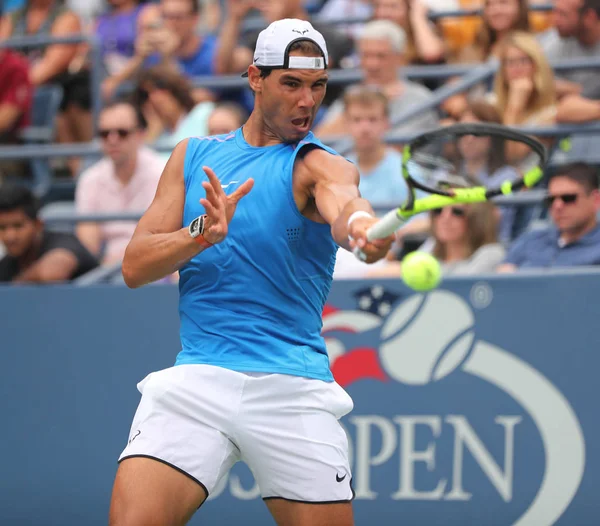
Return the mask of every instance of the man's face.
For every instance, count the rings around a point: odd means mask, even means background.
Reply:
[[[277,20],[287,18],[291,18],[300,8],[302,4],[302,0],[256,0],[254,3],[255,7],[260,11],[263,17],[269,24]]]
[[[198,13],[194,13],[192,7],[192,0],[161,0],[161,13],[166,27],[180,38],[182,43],[184,43],[194,36],[198,25],[199,17]]]
[[[260,80],[261,88],[261,93],[257,93],[257,98],[268,132],[284,142],[296,142],[305,137],[312,127],[314,119],[326,93],[327,73],[323,70],[287,69],[289,70],[273,70],[267,78]]]
[[[358,150],[369,150],[378,148],[383,142],[383,137],[385,133],[389,128],[389,122],[385,114],[385,109],[383,104],[374,102],[370,104],[351,103],[346,110],[347,129],[354,141],[355,148]]]
[[[550,180],[548,188],[548,197],[554,198],[552,204],[549,204],[549,210],[552,218],[559,231],[564,232],[576,232],[584,228],[595,220],[596,215],[600,205],[600,198],[598,190],[587,192],[585,188],[577,182],[569,178],[561,176],[555,176]]]
[[[240,127],[242,123],[239,120],[238,115],[234,112],[225,108],[216,108],[211,114],[208,120],[208,135],[216,135],[227,134],[235,130]]]
[[[36,236],[41,230],[41,223],[28,217],[20,208],[12,211],[0,212],[0,241],[5,247],[8,254],[13,257],[21,257],[33,246]]]
[[[98,132],[102,142],[103,153],[112,160],[115,165],[119,165],[128,161],[137,151],[142,141],[141,134],[137,125],[137,118],[134,110],[129,104],[121,104],[105,109],[99,116]]]
[[[581,16],[580,9],[582,5],[582,0],[555,0],[552,15],[554,25],[556,28],[559,35],[564,38],[575,36],[579,33],[581,24]]]
[[[361,68],[364,71],[365,81],[368,85],[383,86],[396,80],[398,67],[400,63],[400,54],[394,51],[390,42],[386,40],[361,39],[358,44]]]

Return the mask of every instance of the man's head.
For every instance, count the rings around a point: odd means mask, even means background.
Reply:
[[[600,21],[600,0],[555,0],[553,8],[553,17],[554,25],[560,36],[564,38],[573,37],[579,38],[592,32],[596,32]]]
[[[288,18],[298,18],[299,14],[303,12],[303,4],[302,0],[256,0],[254,3],[255,7],[259,10],[265,20],[269,23]]]
[[[228,102],[217,105],[211,113],[208,120],[208,135],[216,135],[227,134],[239,128],[247,120],[247,115],[244,109],[236,103],[229,103]]]
[[[388,99],[385,94],[378,89],[365,86],[354,86],[347,91],[344,96],[345,117],[347,124],[347,130],[353,139],[355,148],[358,152],[375,150],[383,144],[384,135],[389,128],[389,108]]]
[[[598,173],[597,169],[584,163],[574,163],[560,168],[549,181],[546,203],[549,207],[550,214],[555,224],[561,233],[576,237],[585,233],[596,224],[596,216],[600,208],[600,193],[598,189]]]
[[[178,36],[181,40],[181,44],[183,45],[196,35],[200,17],[198,0],[160,0],[160,10],[165,27]]]
[[[192,85],[190,81],[170,66],[160,65],[143,70],[138,79],[137,97],[141,106],[147,102],[151,105],[152,109],[158,116],[164,124],[172,120],[173,115],[187,114],[194,108],[195,102],[192,96]]]
[[[117,101],[109,104],[100,112],[98,124],[98,134],[102,142],[103,153],[117,166],[123,165],[133,159],[143,142],[143,133],[145,126],[144,118],[131,102],[123,101]]]
[[[19,258],[26,254],[33,246],[43,228],[41,221],[37,218],[38,207],[37,201],[32,193],[27,189],[21,186],[3,184],[0,188],[0,242],[4,245],[9,256]]]
[[[361,67],[367,84],[381,87],[395,82],[398,78],[398,69],[403,63],[406,40],[406,34],[400,26],[388,20],[378,20],[366,24],[358,42],[358,48]]]
[[[284,19],[274,23],[260,33],[255,50],[253,63],[244,76],[248,76],[250,88],[255,93],[255,113],[260,114],[265,132],[283,142],[296,142],[304,138],[311,128],[315,117],[325,95],[328,76],[326,70],[328,58],[327,49],[323,36],[313,28],[309,22],[292,19]]]

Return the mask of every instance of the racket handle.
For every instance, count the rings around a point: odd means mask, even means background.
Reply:
[[[389,212],[384,216],[367,231],[367,240],[372,241],[385,238],[392,234],[407,221],[397,214],[397,209]],[[366,256],[359,247],[355,247],[353,253],[357,259],[364,261],[366,260]]]
[[[405,220],[397,214],[397,210],[393,210],[384,215],[384,216],[367,231],[367,239],[370,241],[386,238],[392,234],[401,226],[405,223]]]

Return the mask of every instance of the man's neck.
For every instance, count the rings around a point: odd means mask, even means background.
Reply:
[[[197,53],[200,47],[202,42],[202,38],[198,35],[194,35],[186,41],[182,43],[176,53],[178,58],[187,58],[191,57]]]
[[[258,147],[269,146],[282,143],[282,139],[272,130],[268,126],[264,121],[258,110],[256,108],[242,128],[242,133],[245,140],[250,146]]]
[[[583,47],[590,48],[596,45],[600,40],[600,24],[598,24],[594,27],[587,31],[583,31],[579,33],[577,38],[579,42]]]
[[[115,175],[120,182],[124,185],[128,184],[134,174],[137,163],[138,153],[136,152],[127,159],[124,163],[114,164],[114,171]]]
[[[568,231],[564,231],[560,233],[560,238],[563,243],[568,245],[577,241],[596,228],[598,223],[595,217],[587,223],[581,227],[575,230]]]
[[[386,154],[387,148],[385,144],[380,144],[372,148],[361,150],[357,150],[357,162],[361,173],[368,173],[382,161]]]

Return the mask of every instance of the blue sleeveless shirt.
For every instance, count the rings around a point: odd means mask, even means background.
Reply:
[[[207,178],[201,166],[207,166],[213,169],[226,193],[230,194],[250,177],[255,181],[252,191],[240,201],[224,241],[202,252],[180,270],[180,331],[182,347],[175,364],[208,364],[240,371],[290,374],[329,381],[333,380],[324,341],[321,336],[323,307],[330,289],[338,246],[332,238],[330,225],[317,223],[304,217],[296,206],[292,186],[294,162],[300,150],[310,144],[338,155],[310,134],[299,143],[254,147],[246,143],[241,128],[228,135],[189,139],[184,164],[185,202],[182,227],[205,212],[199,201],[206,194],[201,184]]]

